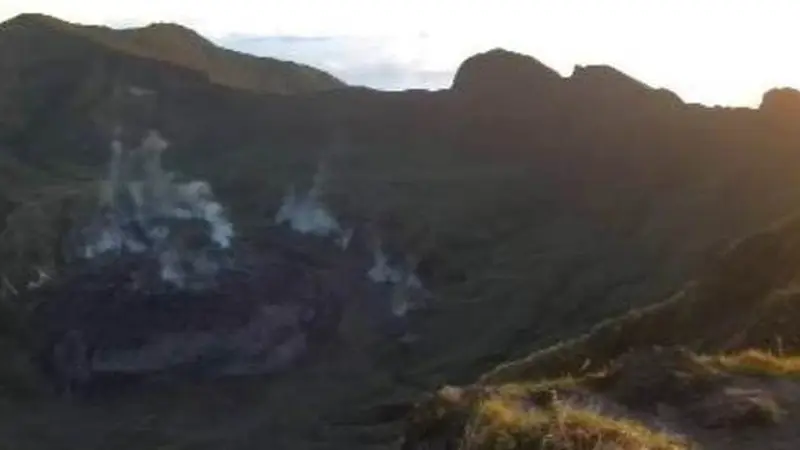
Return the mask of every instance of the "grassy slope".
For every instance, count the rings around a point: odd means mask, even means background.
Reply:
[[[451,448],[479,450],[541,449],[562,450],[606,448],[623,450],[684,449],[688,448],[723,449],[793,448],[799,437],[794,430],[800,417],[800,380],[796,360],[754,350],[721,356],[697,356],[683,350],[658,349],[631,352],[611,362],[608,368],[581,376],[473,386],[464,389],[446,387],[422,402],[409,418],[404,448]]]

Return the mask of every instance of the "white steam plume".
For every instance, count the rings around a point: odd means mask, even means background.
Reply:
[[[210,185],[204,181],[174,182],[173,175],[164,171],[161,164],[162,154],[170,144],[156,131],[150,131],[138,148],[126,151],[118,140],[112,142],[108,179],[101,185],[100,198],[101,214],[83,231],[84,243],[81,253],[84,258],[93,258],[111,252],[151,253],[161,266],[161,279],[180,287],[185,286],[187,276],[212,278],[220,264],[210,252],[229,248],[235,235],[233,225],[227,218],[223,208],[214,198]],[[185,241],[186,230],[197,229],[198,222],[208,228],[202,231],[213,247],[189,248]]]
[[[420,301],[426,300],[430,295],[415,272],[416,264],[411,262],[411,258],[407,258],[406,265],[392,265],[383,249],[380,239],[376,239],[373,243],[373,266],[367,271],[367,276],[373,283],[391,285],[390,309],[394,315],[400,317],[404,316]]]
[[[292,229],[300,233],[326,237],[333,237],[343,249],[347,249],[353,234],[353,230],[344,230],[336,218],[321,200],[327,180],[327,171],[321,163],[313,179],[312,186],[304,196],[298,197],[295,188],[291,187],[285,196],[275,218],[275,222],[279,224],[287,223]]]
[[[293,186],[288,190],[275,217],[275,222],[279,224],[287,224],[298,233],[334,238],[342,249],[347,249],[354,235],[354,229],[344,230],[329,208],[321,201],[327,184],[328,173],[324,165],[320,164],[313,180],[311,188],[300,197]],[[405,264],[392,264],[384,251],[380,238],[375,234],[371,243],[374,264],[366,271],[366,276],[372,283],[391,285],[390,309],[395,316],[404,316],[422,300],[427,300],[430,295],[415,272],[417,266],[408,258]]]

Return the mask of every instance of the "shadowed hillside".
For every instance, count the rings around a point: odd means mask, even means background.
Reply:
[[[733,352],[756,348],[781,353],[795,354],[800,344],[796,329],[797,281],[800,252],[797,247],[800,230],[797,219],[793,219],[735,243],[718,261],[711,263],[698,280],[664,301],[599,324],[584,336],[532,354],[528,358],[501,366],[483,376],[482,382],[495,383],[599,368],[628,351],[656,346],[684,346],[696,352]]]
[[[421,444],[452,442],[471,449],[541,448],[550,433],[554,449],[587,448],[603,443],[626,449],[663,448],[690,448],[698,442],[705,448],[794,448],[800,438],[793,432],[800,417],[797,355],[800,343],[796,325],[798,312],[797,276],[800,267],[800,227],[796,218],[737,242],[705,270],[699,279],[665,301],[601,323],[586,334],[501,365],[483,375],[477,383],[462,389],[445,387],[411,414],[405,449],[421,448]],[[668,435],[657,433],[666,428]]]

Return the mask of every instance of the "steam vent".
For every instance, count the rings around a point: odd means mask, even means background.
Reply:
[[[271,244],[268,251],[253,252],[237,244],[235,228],[207,182],[181,179],[161,168],[161,155],[170,145],[157,131],[150,131],[136,148],[124,148],[120,141],[112,142],[107,177],[101,182],[96,210],[69,232],[63,250],[69,272],[56,275],[28,291],[35,300],[33,319],[40,362],[56,383],[71,390],[91,386],[93,381],[112,375],[143,377],[156,374],[198,377],[216,377],[273,373],[286,370],[315,354],[314,350],[336,338],[344,312],[356,298],[366,301],[376,329],[394,339],[409,334],[407,312],[428,295],[410,264],[396,264],[383,252],[378,236],[365,237],[361,229],[344,229],[319,197],[325,186],[324,169],[320,169],[309,192],[300,195],[291,188],[275,216],[274,223],[262,230]]]

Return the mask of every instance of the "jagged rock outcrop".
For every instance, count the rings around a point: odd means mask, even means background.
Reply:
[[[538,93],[544,93],[560,85],[562,78],[557,72],[532,57],[502,49],[495,49],[472,56],[463,62],[456,72],[452,86],[452,90],[477,95],[507,95],[515,93],[528,96],[532,96]]]
[[[759,109],[771,116],[787,121],[796,121],[800,116],[800,91],[793,88],[785,87],[772,89],[765,93]]]
[[[608,107],[623,111],[628,110],[640,115],[643,109],[659,110],[663,113],[668,112],[683,105],[681,99],[675,94],[665,89],[656,89],[612,67],[603,65],[590,65],[588,66],[576,66],[568,81],[570,88],[574,93],[574,100],[585,102],[589,108]]]

